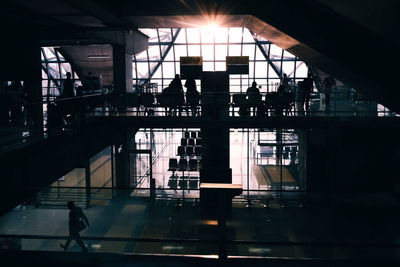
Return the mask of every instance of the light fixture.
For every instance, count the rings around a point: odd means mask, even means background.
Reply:
[[[108,59],[111,57],[108,55],[88,55],[88,58],[93,59]]]

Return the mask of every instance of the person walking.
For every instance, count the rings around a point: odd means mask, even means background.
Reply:
[[[77,244],[81,247],[83,253],[89,251],[81,239],[79,232],[83,230],[87,227],[89,227],[89,222],[87,218],[80,207],[75,206],[74,202],[70,200],[67,204],[68,209],[70,210],[69,215],[69,237],[67,240],[65,244],[60,243],[60,246],[65,250],[67,250],[70,243],[73,239],[75,240]]]

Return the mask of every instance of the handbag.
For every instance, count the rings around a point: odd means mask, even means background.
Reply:
[[[78,231],[79,232],[85,229],[86,227],[86,225],[82,218],[79,218],[78,223],[79,221],[77,229]]]

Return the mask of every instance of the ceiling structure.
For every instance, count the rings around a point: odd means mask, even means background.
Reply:
[[[112,38],[115,34],[134,33],[134,40],[142,39],[142,45],[135,52],[145,49],[145,38],[137,29],[141,27],[153,28],[160,27],[191,27],[212,23],[227,27],[245,27],[264,38],[287,50],[309,64],[331,74],[371,98],[398,112],[400,111],[399,91],[390,77],[397,77],[397,69],[390,66],[399,62],[398,50],[400,42],[396,33],[400,24],[397,12],[400,6],[399,1],[393,0],[380,1],[374,0],[361,1],[354,0],[338,1],[316,0],[270,0],[264,1],[250,0],[246,1],[230,0],[199,1],[195,0],[156,0],[148,1],[98,0],[79,1],[69,0],[39,0],[35,1],[15,0],[4,3],[0,14],[4,22],[25,25],[34,25],[40,29],[42,45],[62,45],[111,44],[119,41]]]

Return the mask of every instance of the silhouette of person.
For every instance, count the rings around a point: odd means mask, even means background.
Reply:
[[[311,73],[308,73],[307,78],[304,79],[302,85],[302,91],[304,95],[305,107],[306,111],[308,112],[310,108],[310,102],[309,104],[310,97],[311,91],[312,93],[313,85],[313,81],[311,77]]]
[[[10,102],[11,119],[11,123],[14,125],[20,124],[22,122],[23,116],[22,108],[23,104],[23,93],[24,89],[22,85],[21,81],[13,81],[9,87],[9,95],[11,103]]]
[[[188,107],[189,105],[192,111],[192,116],[196,116],[197,106],[199,102],[199,97],[200,99],[199,93],[196,88],[196,84],[195,80],[191,77],[190,77],[186,80],[185,85],[186,89],[187,88],[186,96]]]
[[[329,111],[330,109],[330,96],[332,89],[332,87],[336,85],[336,82],[334,78],[330,75],[329,76],[325,78],[323,82],[325,95],[325,99],[326,111]]]
[[[257,87],[257,84],[254,80],[252,83],[252,86],[247,89],[246,92],[248,103],[249,106],[253,107],[253,115],[257,114],[256,113],[257,108],[261,103],[260,91],[259,90]]]
[[[257,84],[254,80],[252,83],[252,86],[247,89],[246,92],[247,95],[252,94],[259,94],[260,92],[258,88],[257,89]]]
[[[81,248],[83,252],[87,252],[88,250],[87,248],[81,239],[79,232],[83,230],[86,226],[89,227],[89,222],[87,218],[80,207],[75,206],[74,202],[70,200],[67,204],[68,209],[70,210],[69,215],[69,237],[66,242],[65,244],[60,243],[60,246],[65,250],[67,250],[70,243],[74,238],[76,242]]]
[[[283,92],[290,92],[289,81],[290,83],[290,78],[288,78],[286,73],[284,73],[283,76],[281,85],[283,86]]]
[[[184,104],[184,99],[183,88],[181,80],[179,74],[176,74],[174,79],[171,82],[169,86],[170,93],[175,95],[175,97],[176,103],[179,109],[179,115],[181,114],[182,106],[183,102]]]
[[[66,78],[63,82],[63,86],[62,97],[65,98],[73,97],[74,95],[74,90],[73,92],[74,84],[74,83],[72,79],[71,78],[71,73],[69,72],[66,73]]]

